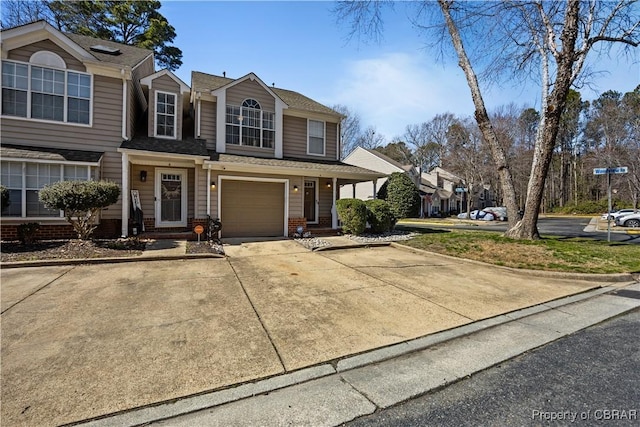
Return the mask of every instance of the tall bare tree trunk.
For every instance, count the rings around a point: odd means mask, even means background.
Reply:
[[[475,109],[475,118],[485,140],[489,145],[493,159],[498,170],[504,199],[508,214],[509,227],[515,227],[518,219],[517,216],[518,209],[515,190],[512,175],[507,160],[506,154],[500,145],[496,134],[487,112],[479,86],[477,78],[466,52],[458,29],[452,18],[450,11],[450,2],[447,0],[438,0],[441,9],[444,16],[451,39],[459,59],[459,65],[465,74],[471,93]]]

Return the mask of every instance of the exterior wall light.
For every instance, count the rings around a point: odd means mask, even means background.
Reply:
[[[213,181],[211,181],[210,186],[212,190],[215,190],[216,186],[215,182]]]
[[[296,192],[298,191],[298,186],[296,185],[293,186],[293,191]]]
[[[142,182],[146,182],[147,178],[147,171],[145,170],[141,170],[140,173],[140,181]]]

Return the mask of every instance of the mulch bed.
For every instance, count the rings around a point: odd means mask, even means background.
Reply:
[[[27,261],[50,259],[105,258],[135,256],[140,255],[145,248],[145,242],[135,238],[127,239],[97,240],[47,240],[39,241],[29,244],[23,244],[18,241],[2,241],[0,248],[0,262]]]

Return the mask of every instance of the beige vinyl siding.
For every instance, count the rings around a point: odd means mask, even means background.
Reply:
[[[232,144],[226,144],[226,153],[230,154],[245,155],[249,156],[262,157],[273,158],[275,153],[275,149],[261,148],[260,147],[244,146]]]
[[[238,84],[233,86],[227,90],[226,97],[226,102],[227,104],[240,106],[245,99],[250,98],[257,100],[260,104],[262,109],[273,112],[275,111],[275,98],[263,88],[259,83],[248,79]]]
[[[98,178],[117,183],[118,185],[122,186],[122,163],[121,154],[114,151],[108,151],[103,155],[101,164],[100,177]],[[122,214],[121,205],[122,207],[122,194],[116,204],[112,205],[107,208],[102,210],[102,218],[111,219],[120,219]]]
[[[155,121],[156,117],[155,113],[156,95],[156,91],[160,91],[175,94],[176,98],[176,112],[177,112],[175,133],[178,140],[182,139],[182,115],[183,105],[182,96],[180,92],[180,85],[168,76],[164,75],[153,80],[151,84],[149,102],[148,137],[154,137]]]
[[[330,217],[331,215],[332,200],[333,194],[333,187],[327,187],[327,183],[333,180],[329,179],[320,178],[318,182],[319,186],[319,217]]]
[[[206,218],[207,214],[207,205],[206,201],[207,193],[210,189],[210,184],[207,180],[207,170],[201,169],[199,165],[195,167],[198,168],[198,179],[195,184],[194,193],[194,197],[197,202],[197,210],[195,210],[195,214],[194,218]]]
[[[302,158],[320,160],[337,160],[336,138],[337,132],[337,123],[325,122],[325,156],[307,155],[307,134],[308,136],[307,124],[308,120],[304,118],[289,116],[285,115],[283,118],[283,153],[284,157]]]
[[[207,140],[207,149],[215,150],[216,146],[216,114],[217,102],[200,101],[200,106],[201,110],[200,115],[201,124],[200,125],[200,138]]]
[[[138,190],[139,192],[143,214],[145,218],[153,218],[155,215],[155,204],[154,200],[155,184],[155,167],[144,165],[131,165],[130,186],[131,190]],[[147,171],[147,178],[146,182],[140,182],[140,171],[143,170]]]
[[[86,69],[83,64],[71,55],[51,41],[49,40],[44,40],[9,51],[7,59],[19,61],[28,62],[32,54],[39,51],[49,51],[58,54],[65,62],[68,69],[78,71],[86,72]]]
[[[122,142],[121,132],[122,108],[122,80],[99,76],[94,76],[93,123],[91,127],[53,122],[48,122],[2,117],[2,143],[85,150],[98,151],[116,150]]]

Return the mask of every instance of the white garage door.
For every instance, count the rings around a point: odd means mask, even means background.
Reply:
[[[221,211],[222,233],[223,237],[253,237],[280,236],[284,235],[285,198],[284,183],[229,180],[223,179],[221,185]]]

